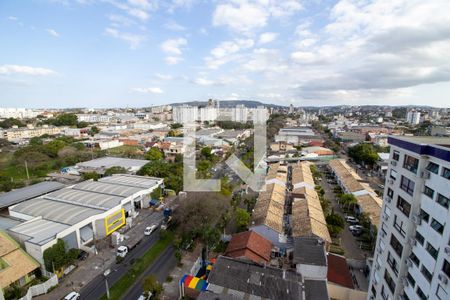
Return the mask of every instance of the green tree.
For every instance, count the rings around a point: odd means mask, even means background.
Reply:
[[[0,123],[0,127],[6,129],[14,127],[12,126],[24,127],[25,125],[23,122],[18,119],[13,118],[9,118],[2,121]]]
[[[114,174],[123,174],[127,173],[127,170],[123,167],[118,166],[114,166],[105,170],[104,176],[110,176]]]
[[[363,143],[356,145],[348,149],[348,155],[358,163],[361,163],[371,165],[375,164],[375,163],[379,158],[377,152],[373,146],[374,145],[366,143]]]
[[[56,126],[70,126],[74,127],[78,125],[77,117],[75,114],[69,113],[64,113],[62,114],[57,116],[56,118],[48,120],[49,123]]]
[[[85,128],[89,126],[89,123],[85,122],[86,121],[82,121],[77,123],[77,128]]]
[[[100,129],[96,126],[92,126],[89,130],[89,135],[94,136],[94,135],[99,133],[100,131]]]
[[[56,244],[51,247],[46,249],[43,254],[44,262],[45,267],[47,271],[53,272],[55,270],[59,270],[73,263],[77,258],[80,250],[74,248],[70,249],[67,252],[66,247],[67,247],[65,243],[62,239],[58,239]]]
[[[203,147],[201,150],[201,156],[205,159],[211,159],[213,155],[212,153],[212,149],[209,147]]]
[[[326,218],[327,226],[329,231],[332,236],[336,236],[344,229],[345,225],[345,223],[342,217],[337,214],[333,212],[331,212]]]
[[[101,176],[97,173],[95,172],[85,172],[87,173],[82,173],[81,177],[83,180],[87,180],[94,179],[92,180],[97,181],[100,177]]]
[[[174,123],[170,125],[171,129],[178,129],[182,127],[183,127],[183,125],[179,123]]]
[[[162,152],[158,149],[154,147],[153,147],[149,149],[145,155],[145,159],[153,161],[160,160],[162,160],[164,157]]]
[[[142,283],[142,287],[147,296],[151,294],[152,299],[159,299],[163,291],[163,287],[162,285],[157,279],[155,275],[151,275],[144,278],[144,279]]]
[[[245,210],[241,208],[236,208],[235,213],[236,224],[239,232],[247,230],[250,223],[250,219],[251,217],[249,213]]]

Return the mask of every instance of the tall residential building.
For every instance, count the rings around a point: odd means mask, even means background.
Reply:
[[[180,105],[182,106],[174,106],[173,109],[173,121],[176,123],[184,124],[191,123],[195,123],[198,118],[198,107],[194,106],[184,105]]]
[[[258,107],[252,110],[253,120],[254,124],[266,124],[266,123],[268,119],[268,110],[263,106],[258,106]]]
[[[241,104],[242,105],[236,105],[236,107],[232,109],[232,121],[236,122],[240,122],[244,123],[247,122],[248,118],[248,110],[246,106]]]
[[[450,299],[450,152],[450,138],[424,137],[389,137],[388,141],[391,146],[389,168],[387,172],[382,211],[382,216],[378,229],[378,235],[369,287],[369,299]]]
[[[421,121],[421,113],[413,110],[408,112],[406,118],[407,122],[413,125],[418,125]]]
[[[201,122],[210,121],[214,121],[217,119],[218,113],[218,108],[217,108],[213,106],[208,106],[200,108],[200,120]]]

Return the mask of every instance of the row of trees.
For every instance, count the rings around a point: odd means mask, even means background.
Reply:
[[[349,148],[348,150],[348,154],[356,163],[368,165],[373,165],[377,162],[379,158],[376,150],[372,144],[366,143],[361,143],[359,144]]]

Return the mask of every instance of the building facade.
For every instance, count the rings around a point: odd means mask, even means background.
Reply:
[[[369,299],[438,299],[442,300],[450,298],[450,226],[446,226],[450,217],[449,209],[450,205],[450,138],[414,137],[389,137],[389,142],[391,146],[389,168],[387,172],[381,218],[378,233],[377,243],[369,286]]]

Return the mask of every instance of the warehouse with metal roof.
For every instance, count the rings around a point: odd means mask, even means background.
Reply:
[[[95,181],[90,180],[49,193],[17,204],[9,207],[9,213],[12,218],[21,220],[25,222],[8,229],[9,233],[19,242],[23,244],[26,250],[40,262],[43,263],[43,251],[54,244],[58,238],[62,239],[72,248],[79,248],[89,251],[93,251],[92,242],[95,238],[103,238],[123,226],[136,215],[136,210],[148,206],[151,199],[150,194],[157,188],[163,184],[163,179],[159,178],[118,174]]]

